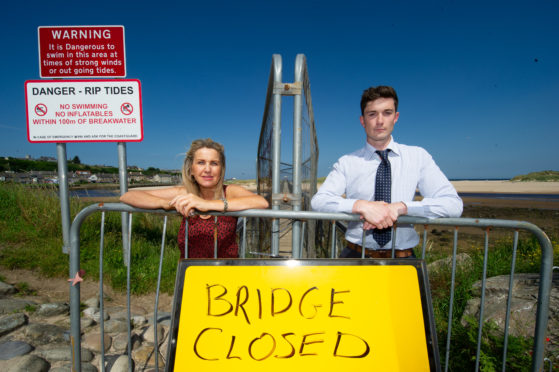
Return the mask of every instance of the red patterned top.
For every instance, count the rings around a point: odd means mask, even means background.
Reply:
[[[197,215],[192,217],[188,218],[188,258],[214,258],[215,215],[205,219]],[[236,235],[237,217],[218,216],[217,225],[218,253],[218,258],[238,258],[238,246],[236,240]],[[186,218],[183,218],[178,235],[178,244],[181,254],[181,259],[185,258],[185,224]]]

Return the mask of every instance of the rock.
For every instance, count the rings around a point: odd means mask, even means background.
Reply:
[[[96,332],[85,334],[82,338],[81,346],[89,349],[95,352],[101,352],[101,337],[100,333]],[[104,333],[104,351],[107,352],[110,348],[112,344],[112,337]]]
[[[50,369],[50,364],[45,360],[35,355],[25,355],[20,357],[14,358],[11,362],[9,367],[8,372],[46,372]]]
[[[82,330],[86,328],[90,327],[96,324],[96,323],[93,319],[89,318],[81,318],[80,321],[80,329]],[[68,324],[70,327],[70,320],[68,317]]]
[[[161,324],[167,327],[170,327],[171,317],[171,313],[168,312],[158,311],[157,322],[159,324]],[[148,314],[147,318],[149,324],[153,324],[154,317],[154,313],[153,312],[149,314]]]
[[[128,315],[128,311],[126,307],[106,307],[105,309],[111,314],[111,318],[122,319],[127,319]],[[134,305],[131,305],[130,308],[131,318],[135,316],[145,316],[148,312],[142,307]]]
[[[159,351],[161,355],[165,357],[164,361],[165,360],[166,361],[169,346],[168,337],[167,337],[166,337],[164,342],[160,344]],[[166,335],[168,336],[168,334]]]
[[[0,336],[7,334],[17,329],[23,325],[27,323],[27,318],[25,314],[21,313],[17,313],[15,314],[11,314],[0,317]]]
[[[25,328],[24,333],[31,343],[34,344],[43,345],[49,343],[57,343],[64,342],[65,340],[64,334],[66,330],[58,326],[49,324],[30,324]]]
[[[154,345],[155,341],[155,336],[154,332],[155,328],[152,324],[150,326],[146,328],[142,334],[144,341],[151,345]],[[163,336],[164,338],[165,333],[164,329],[162,325],[158,324],[157,327],[157,340],[159,345],[160,343],[164,341]]]
[[[138,315],[134,316],[131,318],[132,324],[135,328],[139,328],[143,326],[148,323],[148,319],[146,317]]]
[[[535,330],[535,325],[539,279],[539,274],[516,274],[514,277],[511,304],[511,313],[509,323],[509,335],[520,336],[532,338]],[[509,275],[491,277],[486,280],[484,312],[484,321],[491,321],[495,323],[500,331],[504,332],[509,281]],[[550,300],[550,310],[548,324],[548,336],[551,342],[547,346],[549,351],[558,352],[556,345],[559,341],[559,322],[557,310],[559,306],[559,276],[554,276],[552,286]],[[476,297],[468,301],[466,308],[460,322],[466,327],[466,317],[474,317],[477,325],[480,309],[480,298]],[[481,296],[481,280],[472,285],[472,292],[477,296]]]
[[[82,362],[81,365],[81,371],[84,372],[98,372],[98,369],[90,363]],[[72,370],[72,365],[70,364],[65,364],[64,366],[51,369],[49,372],[71,372]]]
[[[35,354],[40,356],[50,361],[72,361],[72,352],[70,344],[57,345],[51,345],[39,348],[36,349]],[[89,362],[94,359],[94,354],[89,350],[83,347],[82,346],[81,353],[81,362]]]
[[[126,353],[128,349],[128,337],[127,333],[123,333],[116,335],[113,339],[113,344],[112,346],[115,351],[122,353]],[[135,333],[131,333],[131,348],[132,350],[136,349],[141,346],[142,342],[142,337]]]
[[[88,328],[93,326],[97,323],[92,319],[87,317],[82,317],[80,320],[80,329],[83,331]],[[55,324],[62,327],[67,329],[71,328],[71,321],[69,316],[67,316],[60,320],[53,323]]]
[[[429,273],[435,273],[444,268],[450,271],[452,268],[452,256],[429,263],[427,267]],[[460,253],[456,255],[456,271],[464,270],[472,266],[473,262],[471,258],[468,254],[464,253]]]
[[[36,315],[47,317],[64,314],[69,314],[70,306],[66,303],[47,303],[39,306],[38,310],[36,311]]]
[[[124,320],[111,319],[105,322],[104,323],[104,329],[106,333],[116,333],[127,332],[128,330],[128,325],[126,321]]]
[[[155,367],[155,351],[153,346],[148,345],[144,345],[132,352],[132,356],[140,368],[151,367]],[[161,354],[159,354],[158,359],[158,364],[159,368],[164,368],[164,360]]]
[[[83,312],[83,315],[92,319],[99,324],[100,320],[100,309],[91,307],[88,307],[90,308],[86,308]],[[105,320],[105,321],[109,319],[109,315],[106,309],[103,313],[103,320]]]
[[[88,299],[83,302],[87,307],[92,308],[99,308],[100,304],[99,297],[96,296]]]
[[[24,355],[34,350],[33,346],[32,346],[25,342],[21,341],[8,341],[0,344],[0,360],[8,360],[14,358],[18,356]]]
[[[16,293],[16,290],[14,286],[0,281],[0,296],[2,297],[10,295]]]
[[[5,314],[9,314],[15,312],[19,312],[24,311],[26,307],[31,306],[35,306],[38,304],[33,301],[20,299],[8,298],[0,299],[0,315]]]
[[[114,363],[111,369],[109,370],[112,372],[128,372],[129,370],[128,365],[129,367],[129,359],[127,355],[121,355]],[[132,366],[131,370],[135,370],[134,365],[134,361],[132,358]]]

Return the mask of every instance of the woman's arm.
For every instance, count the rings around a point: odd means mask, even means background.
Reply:
[[[249,209],[264,209],[268,208],[269,204],[265,198],[248,190],[241,186],[237,185],[228,185],[226,189],[226,197],[228,204],[228,211],[237,211]],[[222,204],[221,206],[223,211],[223,201],[218,201]]]
[[[237,185],[229,185],[226,189],[226,197],[228,206],[227,211],[237,211],[249,209],[264,209],[268,207],[268,203],[265,198]],[[180,213],[187,217],[194,209],[202,212],[211,211],[224,211],[225,205],[224,201],[219,199],[210,200],[206,200],[192,194],[179,194],[168,203]]]
[[[145,190],[130,190],[120,197],[120,201],[122,202],[138,208],[149,209],[165,209],[167,210],[175,208],[169,203],[172,199],[181,194],[185,194],[184,187],[178,186],[168,187]]]

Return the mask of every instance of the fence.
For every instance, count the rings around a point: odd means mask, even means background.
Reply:
[[[553,260],[553,248],[551,242],[544,232],[534,225],[526,222],[504,220],[453,218],[431,219],[403,216],[398,219],[398,224],[412,224],[416,226],[423,226],[423,245],[420,249],[422,259],[426,257],[427,226],[448,226],[454,229],[452,257],[450,295],[445,354],[443,359],[445,371],[447,371],[451,349],[453,308],[455,284],[457,269],[458,232],[460,228],[476,227],[482,229],[485,235],[480,309],[478,320],[478,331],[476,358],[476,372],[479,368],[482,334],[484,323],[484,312],[489,244],[489,231],[494,228],[501,228],[515,231],[511,251],[511,266],[502,360],[502,370],[506,370],[508,332],[513,288],[513,282],[519,231],[527,231],[535,237],[541,248],[541,257],[539,277],[539,285],[532,355],[532,371],[541,371],[544,367],[544,363],[548,363],[551,369],[552,361],[544,356],[550,300]],[[336,252],[343,243],[335,227],[338,221],[358,221],[360,216],[341,213],[324,213],[304,211],[248,210],[243,212],[209,213],[216,216],[226,215],[251,219],[259,218],[296,220],[302,223],[306,221],[327,221],[332,227],[329,238],[324,240],[328,246],[327,256],[336,257]],[[103,212],[100,242],[100,284],[101,314],[103,314],[102,254],[103,250],[103,224],[105,212],[131,212],[153,213],[167,215],[176,213],[162,210],[144,210],[117,203],[91,205],[78,213],[71,227],[70,275],[72,276],[80,270],[80,233],[81,225],[88,216],[96,212]],[[70,287],[71,329],[71,339],[74,370],[81,371],[80,284]],[[157,311],[163,255],[165,230],[164,225],[159,267],[154,316],[154,325],[158,318]],[[129,278],[127,282],[128,314],[128,357],[131,358],[130,293],[130,283]],[[240,251],[242,258],[246,253],[246,227],[242,235]],[[158,351],[157,327],[155,327],[156,367]],[[295,256],[289,258],[301,259],[301,251],[294,249]],[[103,316],[101,316],[101,341],[103,340]],[[102,347],[102,368],[104,372],[104,347]],[[133,262],[127,262],[128,271]],[[397,227],[393,229],[393,234],[397,234]],[[392,246],[392,257],[394,257],[394,246]]]

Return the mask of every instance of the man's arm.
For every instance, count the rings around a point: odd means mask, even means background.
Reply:
[[[334,213],[339,212],[352,213],[353,205],[356,200],[347,199],[342,195],[346,195],[346,188],[347,180],[343,165],[342,165],[340,161],[334,164],[332,171],[328,175],[316,194],[311,198],[311,208],[316,211],[325,212],[330,212]]]
[[[409,216],[418,216],[430,218],[455,217],[460,217],[463,210],[463,201],[458,195],[457,191],[427,152],[423,150],[424,152],[424,157],[418,185],[418,189],[423,198],[421,201],[414,201],[406,202]]]
[[[342,163],[338,161],[318,191],[313,197],[311,201],[311,206],[313,210],[324,212],[339,212],[360,214],[364,222],[364,229],[391,227],[397,219],[399,215],[406,214],[407,208],[405,204],[401,202],[389,204],[384,202],[368,201],[360,199],[347,198],[343,197],[347,190],[346,186],[348,181],[344,167]]]

